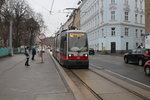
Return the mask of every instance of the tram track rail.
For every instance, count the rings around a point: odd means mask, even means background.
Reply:
[[[133,89],[130,89],[112,80],[102,75],[91,69],[88,69],[91,71],[101,77],[107,80],[120,87],[133,94],[137,96],[138,97],[142,98],[144,100],[150,100],[150,98],[148,98],[145,96],[144,96],[137,92],[132,90]]]
[[[83,81],[82,80],[79,76],[77,76],[71,69],[70,71],[71,73],[78,78],[79,81],[82,82],[83,85],[94,95],[97,99],[98,100],[102,100],[104,99],[100,96],[91,88]]]
[[[122,88],[132,94],[144,100],[150,100],[150,98],[147,97],[142,95],[141,94],[137,92],[122,85],[104,76],[93,70],[94,69],[99,70],[103,70],[101,69],[93,68],[89,68],[89,72],[90,71],[98,76],[103,78],[108,81],[120,87],[121,88]],[[94,91],[96,90],[94,90],[89,86],[88,85],[88,84],[83,81],[72,69],[69,69],[70,72],[84,85],[97,99],[98,100],[104,100],[99,94]]]

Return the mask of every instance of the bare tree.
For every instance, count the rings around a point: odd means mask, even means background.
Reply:
[[[9,28],[9,24],[11,15],[9,9],[7,7],[3,7],[2,6],[0,15],[1,17],[1,36],[3,43],[3,45],[1,46],[7,47],[8,46],[8,42]]]
[[[45,32],[45,31],[47,28],[47,27],[44,22],[43,17],[40,13],[38,13],[35,15],[35,19],[38,23],[40,27],[40,32],[46,33]]]
[[[28,8],[27,10],[28,7],[25,1],[23,0],[15,0],[13,4],[15,5],[13,6],[14,12],[14,24],[13,24],[15,28],[14,27],[14,31],[13,40],[14,38],[13,45],[14,47],[18,47],[22,44],[20,42],[22,38],[21,39],[23,32],[22,34],[23,30],[22,32],[23,27],[22,29],[23,26],[22,23],[23,20],[25,15],[26,15],[28,11],[27,12]]]
[[[2,37],[2,30],[1,32],[2,28],[2,23],[1,19],[2,21],[1,17],[1,13],[2,7],[5,1],[6,0],[0,0],[0,46],[2,46],[2,40],[3,42]]]
[[[13,47],[18,47],[22,45],[30,45],[30,46],[35,44],[35,39],[38,34],[46,29],[46,26],[44,24],[43,18],[41,14],[37,13],[39,14],[34,13],[32,9],[30,7],[25,0],[13,0],[13,13],[10,12],[10,8],[8,7],[7,6],[2,9],[0,9],[1,13],[0,13],[1,23],[2,32],[0,32],[1,33],[3,33],[0,36],[3,40],[4,42],[4,46],[8,46],[9,28],[9,24],[11,16],[13,19]]]

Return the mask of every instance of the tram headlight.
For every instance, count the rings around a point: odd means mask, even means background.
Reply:
[[[84,54],[83,56],[88,57],[88,54]]]
[[[67,55],[70,57],[71,57],[71,54]]]
[[[68,57],[73,57],[75,55],[72,54],[68,54]]]

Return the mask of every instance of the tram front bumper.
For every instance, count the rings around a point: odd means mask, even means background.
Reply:
[[[65,62],[65,64],[67,67],[74,68],[88,68],[89,66],[89,61],[87,60],[78,60],[80,61],[76,60],[77,61],[73,60],[69,60]]]

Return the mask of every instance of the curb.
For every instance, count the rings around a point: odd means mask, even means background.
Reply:
[[[55,64],[56,64],[57,68],[62,75],[68,85],[72,91],[74,95],[76,100],[86,100],[84,96],[83,96],[81,92],[78,88],[74,83],[65,72],[56,60],[55,60],[50,51],[49,52],[49,53],[51,57]]]

